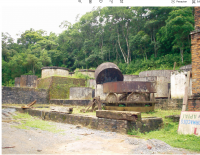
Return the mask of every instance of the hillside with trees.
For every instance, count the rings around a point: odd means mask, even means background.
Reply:
[[[14,85],[14,78],[23,75],[36,75],[40,77],[41,71],[41,67],[46,66],[59,66],[69,68],[71,72],[78,68],[85,68],[83,69],[95,68],[103,62],[113,62],[119,66],[123,74],[137,74],[142,71],[146,70],[163,69],[172,69],[175,61],[178,67],[191,63],[191,55],[190,50],[191,44],[190,33],[194,28],[194,7],[104,7],[102,8],[98,7],[87,13],[79,18],[77,16],[77,22],[73,25],[67,21],[63,21],[60,26],[60,27],[64,29],[62,33],[58,35],[52,32],[48,36],[45,30],[35,30],[33,29],[27,30],[20,35],[16,43],[14,43],[13,39],[9,34],[9,32],[2,32],[2,85]]]

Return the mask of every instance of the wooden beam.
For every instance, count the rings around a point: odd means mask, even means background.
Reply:
[[[154,111],[154,107],[156,106],[152,105],[154,106],[146,107],[125,107],[111,106],[105,106],[105,110],[109,110],[122,111],[130,111],[143,112],[147,112]]]
[[[185,89],[185,93],[183,98],[183,102],[182,111],[186,111],[186,109],[188,101],[188,95],[190,83],[190,74],[191,76],[190,71],[188,71],[187,74],[186,84]]]
[[[174,66],[173,71],[175,71],[176,63],[177,62],[174,62]]]
[[[120,120],[125,120],[136,121],[140,121],[141,119],[141,114],[140,112],[126,111],[118,111],[102,110],[97,110],[96,112],[96,116],[102,118],[106,118]]]
[[[100,98],[101,97],[97,97],[95,101],[96,105],[97,103],[98,109],[98,110],[102,110],[102,104]]]
[[[27,105],[21,107],[22,109],[26,109],[30,108],[35,104],[37,100],[34,100],[34,101],[30,103]]]
[[[95,101],[90,101],[86,110],[84,111],[87,112],[90,107],[93,106],[94,102]]]

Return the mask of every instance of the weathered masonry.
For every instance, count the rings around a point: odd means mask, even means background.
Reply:
[[[12,87],[2,87],[2,103],[5,104],[27,104],[34,101],[35,100],[37,100],[37,103],[40,104],[48,104],[49,100],[49,96],[48,91],[47,89],[42,89],[28,88]]]
[[[195,7],[195,29],[192,33],[191,31],[191,45],[192,63],[192,95],[190,99],[189,98],[188,106],[188,110],[191,111],[200,111],[200,7]]]
[[[23,109],[15,107],[9,107],[11,108],[15,108],[17,111],[27,113],[33,116],[35,116],[43,119],[44,120],[49,120],[58,122],[71,124],[76,125],[82,125],[82,126],[94,129],[116,132],[124,134],[133,129],[137,130],[138,128],[142,132],[147,132],[158,129],[162,126],[163,123],[162,118],[150,117],[143,118],[139,121],[138,121],[118,120],[105,118],[100,118],[93,116],[84,115],[78,114],[68,114],[57,112],[44,111],[40,110],[28,109],[23,110]]]
[[[37,86],[37,81],[38,77],[34,75],[21,75],[21,77],[16,77],[15,80],[15,87],[23,87],[36,88]]]

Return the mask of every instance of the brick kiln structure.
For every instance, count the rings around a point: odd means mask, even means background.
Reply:
[[[192,63],[192,80],[193,78],[192,85],[192,95],[190,99],[189,97],[188,106],[188,110],[191,111],[200,111],[200,7],[195,7],[195,30],[191,32],[191,45]]]

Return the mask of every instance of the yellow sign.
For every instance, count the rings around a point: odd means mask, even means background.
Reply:
[[[182,111],[181,114],[180,118],[179,123],[178,133],[181,134],[193,134],[197,136],[200,136],[200,111],[192,111],[194,112],[186,111]]]

